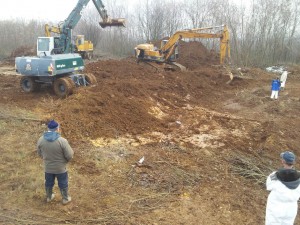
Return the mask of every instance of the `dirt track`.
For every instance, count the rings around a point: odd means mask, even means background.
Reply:
[[[276,76],[259,69],[251,69],[228,84],[229,77],[224,68],[215,65],[217,58],[199,47],[198,55],[192,55],[197,44],[191,42],[192,48],[186,48],[180,62],[190,69],[186,72],[158,72],[153,68],[143,64],[137,64],[133,58],[92,62],[87,64],[85,72],[93,73],[99,82],[93,87],[76,89],[76,93],[64,99],[56,98],[50,88],[37,93],[25,94],[19,88],[19,77],[5,73],[13,70],[11,65],[2,65],[0,80],[0,105],[1,159],[4,163],[0,167],[1,176],[0,209],[0,221],[4,224],[157,224],[263,224],[267,193],[264,187],[264,175],[281,165],[278,158],[281,151],[289,149],[300,155],[299,143],[300,123],[298,116],[300,108],[299,73],[297,69],[288,78],[286,90],[280,93],[279,101],[269,99],[271,79]],[[43,178],[41,162],[35,154],[35,142],[45,129],[44,122],[51,118],[56,118],[62,125],[63,135],[69,139],[75,151],[75,157],[70,166],[70,190],[74,201],[66,207],[60,206],[59,195],[54,203],[46,205],[44,201]],[[141,167],[135,164],[143,155],[146,159]],[[251,180],[241,175],[242,171],[250,173]],[[47,218],[43,216],[47,210]]]

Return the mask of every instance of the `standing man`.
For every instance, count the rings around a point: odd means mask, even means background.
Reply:
[[[271,89],[272,91],[271,95],[271,99],[276,98],[274,99],[278,99],[278,93],[280,89],[280,82],[279,78],[275,78],[277,79],[272,80],[272,85]]]
[[[284,90],[286,81],[287,79],[288,71],[283,71],[283,72],[280,78],[281,86],[280,90]]]
[[[71,198],[68,193],[68,173],[66,167],[67,163],[73,158],[74,153],[67,140],[60,135],[60,129],[59,125],[55,120],[51,120],[48,124],[48,131],[43,134],[39,139],[37,143],[37,151],[38,155],[42,158],[44,162],[45,180],[45,188],[46,192],[47,202],[51,202],[55,196],[53,193],[53,187],[55,183],[55,178],[57,179],[60,190],[62,197],[62,203],[66,204],[70,202]]]
[[[271,192],[268,197],[266,209],[266,216],[265,225],[274,225],[276,224],[281,225],[293,225],[297,214],[298,208],[298,200],[300,196],[300,174],[294,167],[295,160],[295,156],[293,152],[287,151],[280,154],[283,168],[273,172],[268,176],[266,184],[267,190]]]

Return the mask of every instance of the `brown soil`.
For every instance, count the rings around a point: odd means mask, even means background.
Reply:
[[[220,63],[219,61],[220,61],[219,55],[214,52],[214,50],[209,50],[200,42],[194,41],[188,42],[180,41],[178,47],[180,54],[178,61],[178,62],[186,67],[191,70],[200,69],[205,65],[216,65]]]
[[[196,224],[214,225],[219,224],[237,225],[244,224],[263,224],[267,192],[264,186],[266,175],[280,166],[279,155],[281,151],[289,149],[300,155],[299,145],[300,123],[298,116],[300,108],[299,90],[299,70],[293,66],[293,74],[289,76],[286,89],[280,93],[279,101],[269,99],[271,79],[276,76],[259,69],[250,68],[231,81],[225,68],[218,66],[218,57],[196,42],[181,43],[181,53],[179,62],[190,70],[183,72],[158,72],[153,68],[144,64],[137,64],[133,58],[90,62],[86,66],[85,72],[94,74],[99,82],[94,86],[77,89],[74,94],[64,99],[57,98],[50,87],[45,87],[41,92],[24,94],[19,87],[20,76],[12,75],[13,67],[3,63],[0,69],[0,138],[1,144],[0,148],[2,165],[0,167],[0,223],[5,224]],[[67,206],[61,206],[59,192],[56,188],[57,195],[54,203],[46,204],[44,197],[42,163],[35,153],[35,145],[38,138],[46,128],[45,123],[52,117],[61,123],[62,133],[70,142],[75,152],[75,157],[69,166],[70,178],[70,192],[74,200]],[[142,157],[146,158],[141,165],[137,163]]]

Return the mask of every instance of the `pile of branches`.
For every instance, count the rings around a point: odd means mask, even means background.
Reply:
[[[274,168],[269,167],[262,159],[257,156],[247,156],[246,154],[242,153],[237,153],[239,154],[231,155],[231,159],[229,160],[231,164],[231,170],[233,174],[236,174],[244,177],[251,180],[260,185],[265,185],[266,180],[268,175],[273,171],[274,171]]]

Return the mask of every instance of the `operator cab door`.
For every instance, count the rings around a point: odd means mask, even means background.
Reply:
[[[52,52],[54,48],[55,50],[54,43],[54,37],[38,37],[37,42],[37,56],[41,57],[42,56],[50,56]]]

